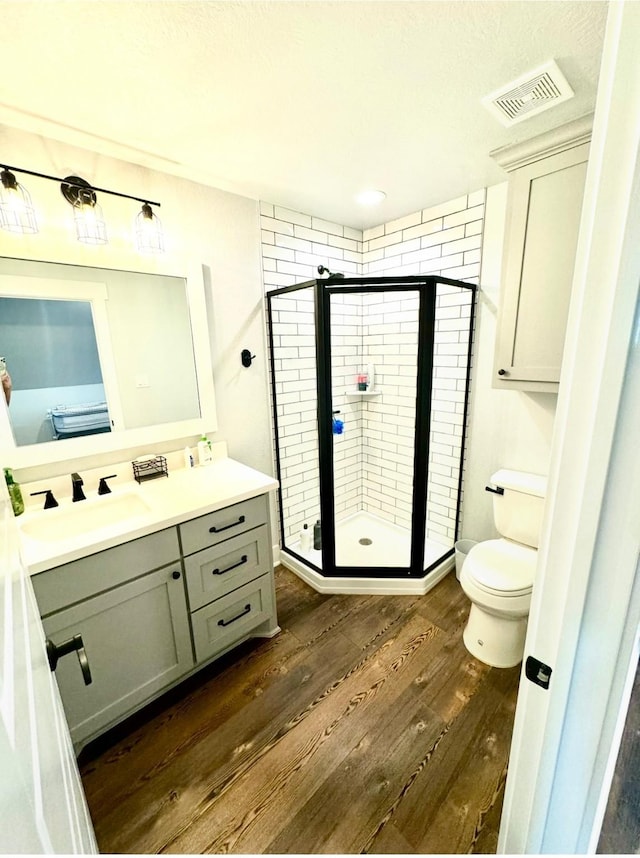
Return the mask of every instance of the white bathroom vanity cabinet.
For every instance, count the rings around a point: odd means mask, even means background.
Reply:
[[[493,380],[494,387],[535,392],[557,392],[561,367],[589,150],[591,120],[589,116],[522,144],[492,153],[496,161],[509,172],[509,177],[501,292]]]
[[[209,467],[170,474],[169,479],[141,485],[139,490],[150,506],[149,520],[139,518],[133,531],[122,531],[111,548],[109,538],[80,550],[83,556],[60,565],[42,558],[36,567],[51,566],[32,574],[32,583],[47,638],[57,646],[80,634],[91,677],[90,685],[74,651],[57,661],[56,675],[72,739],[76,750],[205,665],[251,637],[270,637],[278,633],[267,490],[276,486],[275,481],[228,459]],[[208,483],[210,487],[210,511],[204,513]],[[138,535],[153,527],[162,529]],[[42,516],[55,510],[36,513]]]

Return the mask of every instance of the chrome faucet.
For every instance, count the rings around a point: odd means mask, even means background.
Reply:
[[[74,502],[81,501],[86,499],[85,495],[82,489],[83,483],[82,479],[78,473],[73,473],[71,476],[73,493],[72,500]]]

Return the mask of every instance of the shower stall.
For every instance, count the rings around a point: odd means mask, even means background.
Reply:
[[[476,285],[437,276],[339,278],[334,276],[277,289],[267,294],[268,324],[279,502],[281,561],[313,586],[326,592],[425,592],[451,569],[459,527]],[[319,521],[321,544],[313,541],[313,530]],[[306,545],[305,525],[312,538],[311,545]]]

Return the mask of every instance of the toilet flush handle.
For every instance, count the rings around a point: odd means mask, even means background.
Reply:
[[[485,486],[486,491],[500,495],[504,495],[504,488],[503,488],[499,486],[495,487],[495,488],[491,486]]]

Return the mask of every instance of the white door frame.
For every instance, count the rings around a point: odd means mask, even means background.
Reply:
[[[612,0],[610,5],[595,116],[551,458],[548,493],[525,651],[554,669],[548,691],[521,677],[498,852],[508,853],[582,853],[595,850],[629,692],[630,665],[636,656],[640,603],[637,568],[640,545],[640,463],[636,445],[640,420],[640,321],[636,315],[640,277],[640,67],[636,58],[640,37],[640,3]]]

